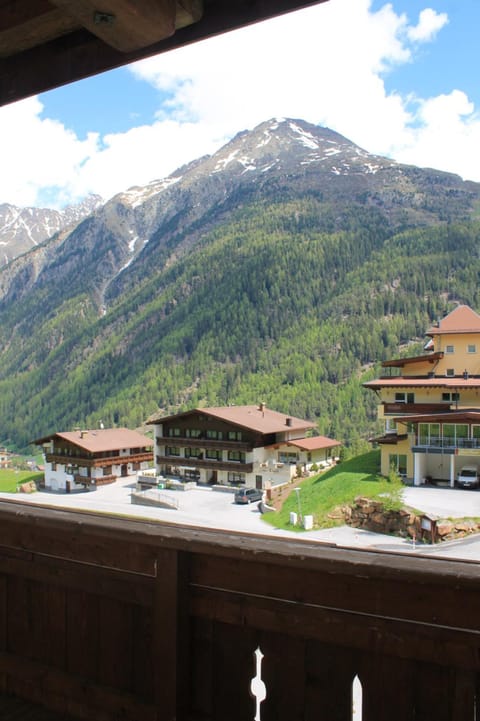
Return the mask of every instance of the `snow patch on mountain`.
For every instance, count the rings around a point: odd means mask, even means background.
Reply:
[[[174,177],[170,176],[163,179],[152,181],[147,185],[142,187],[134,186],[118,196],[122,202],[134,209],[140,206],[153,196],[157,195],[173,185],[180,182],[183,176],[178,176]]]

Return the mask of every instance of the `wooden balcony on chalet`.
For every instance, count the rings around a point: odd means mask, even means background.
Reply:
[[[252,444],[248,442],[237,441],[219,440],[200,438],[174,437],[166,437],[157,437],[157,448],[164,446],[172,446],[198,448],[209,449],[245,451],[252,451]]]
[[[101,476],[99,477],[83,476],[79,474],[74,474],[74,482],[77,484],[83,484],[89,486],[94,483],[97,486],[106,485],[114,482],[118,480],[118,476],[112,475]]]
[[[480,703],[480,589],[477,564],[416,555],[341,548],[327,544],[197,528],[47,508],[12,500],[1,503],[0,588],[0,711],[14,696],[52,710],[52,719],[155,721],[254,721],[352,721],[352,691],[361,684],[361,697],[355,696],[356,716],[364,721],[475,721]],[[264,683],[263,693],[250,684],[253,678]]]
[[[230,461],[210,459],[206,458],[200,459],[195,457],[191,458],[172,456],[156,455],[156,461],[157,465],[164,464],[175,467],[182,468],[208,469],[247,473],[253,473],[253,463],[243,463],[236,461]]]
[[[46,453],[45,458],[47,463],[56,463],[73,466],[78,465],[85,467],[98,467],[112,465],[121,465],[131,463],[151,462],[153,459],[153,451],[142,451],[137,453],[131,453],[127,455],[112,455],[107,453],[104,455],[98,455],[93,457],[89,455],[82,456],[80,455],[68,455],[56,453]]]
[[[414,403],[392,402],[383,402],[384,415],[425,414],[440,412],[445,412],[451,410],[452,406],[451,402],[427,403]]]

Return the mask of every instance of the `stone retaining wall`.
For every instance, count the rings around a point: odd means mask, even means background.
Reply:
[[[397,511],[385,510],[384,505],[381,501],[369,499],[364,497],[357,497],[352,506],[345,506],[331,514],[331,518],[343,518],[346,524],[352,527],[395,536],[415,538],[421,540],[432,541],[431,532],[422,527],[422,516],[406,508]],[[472,519],[465,518],[463,519],[435,519],[435,541],[451,540],[480,532],[480,523]]]

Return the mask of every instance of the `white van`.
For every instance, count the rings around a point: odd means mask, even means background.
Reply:
[[[475,488],[479,486],[479,477],[478,466],[474,465],[466,465],[461,468],[458,474],[457,479],[457,486],[465,488]]]

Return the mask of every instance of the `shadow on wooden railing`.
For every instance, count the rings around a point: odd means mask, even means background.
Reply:
[[[480,643],[480,567],[473,563],[337,548],[333,546],[44,508],[4,501],[0,506],[0,690],[5,695],[14,695],[79,718],[100,721],[254,721],[387,721],[474,721],[476,717]]]

